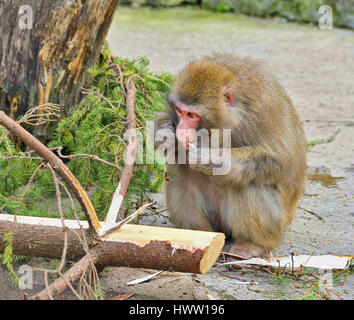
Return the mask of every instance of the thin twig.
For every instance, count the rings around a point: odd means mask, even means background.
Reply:
[[[33,296],[29,297],[29,299],[36,300],[34,299],[47,300],[50,295],[62,293],[60,292],[64,291],[67,287],[67,283],[76,281],[83,273],[90,264],[90,263],[94,263],[98,260],[98,255],[93,253],[89,253],[82,258],[59,278],[57,279],[47,288],[38,293]]]
[[[134,219],[149,206],[153,203],[147,203],[141,207],[132,214],[118,223],[113,227],[109,229],[105,232],[103,236],[106,236],[111,233],[121,228],[123,225],[128,223]]]
[[[298,208],[315,216],[320,220],[324,220],[323,219],[321,216],[314,212],[299,206]]]
[[[248,260],[248,258],[238,255],[227,252],[224,252],[224,251],[219,254],[221,254],[228,257],[235,258],[239,260]]]
[[[0,159],[5,160],[16,159],[17,157],[17,159],[34,160],[44,161],[44,158],[38,157],[21,156],[17,155],[9,155],[7,156],[0,156]]]
[[[333,290],[329,288],[327,288],[325,289],[337,296],[340,300],[344,300],[344,298],[342,297],[337,293]]]
[[[35,126],[37,126],[45,124],[49,122],[53,122],[57,121],[60,117],[60,105],[58,105],[50,103],[46,103],[30,109],[23,115],[21,119],[17,120],[19,124],[24,123],[28,125]]]
[[[31,176],[26,186],[24,191],[21,195],[20,201],[23,201],[24,199],[25,194],[28,192],[33,181],[40,168],[44,165],[44,163],[40,163],[34,171]]]
[[[69,191],[65,185],[59,180],[57,180],[58,182],[62,187],[64,189],[70,200],[74,215],[75,219],[78,223],[79,228],[81,233],[81,238],[80,236],[74,229],[70,229],[70,231],[74,233],[78,238],[81,243],[86,254],[88,254],[89,247],[88,244],[85,234],[85,233],[78,217],[77,214],[75,207],[74,202]]]
[[[314,288],[315,284],[316,283],[313,283],[308,290],[303,296],[298,299],[301,300],[302,300],[309,296],[312,289]]]
[[[57,148],[57,150],[58,154],[61,158],[70,159],[70,160],[76,157],[82,157],[91,159],[97,161],[101,162],[109,166],[117,169],[122,172],[122,168],[118,165],[111,163],[103,159],[102,159],[95,155],[89,154],[78,154],[68,155],[64,155],[60,152],[63,150],[63,146]]]
[[[50,300],[53,300],[53,297],[50,291],[48,281],[48,270],[45,270],[44,273],[45,286],[47,291],[48,296]]]
[[[217,270],[217,272],[229,278],[234,279],[240,281],[245,283],[243,284],[249,284],[250,282],[244,279],[234,276],[232,276],[226,273],[221,271],[222,270]]]
[[[135,102],[136,92],[137,91],[131,76],[127,82],[128,91],[127,96],[127,101],[126,105],[128,113],[127,116],[128,126],[127,130],[128,134],[128,144],[126,147],[126,154],[124,167],[121,176],[120,180],[112,201],[110,208],[106,217],[106,222],[109,224],[114,224],[117,218],[120,207],[124,197],[127,191],[130,181],[133,176],[133,171],[135,159],[136,158],[137,140],[136,134],[134,135],[132,131],[136,130],[136,119],[134,106]]]
[[[47,273],[60,273],[64,266],[65,265],[66,257],[68,242],[68,238],[67,229],[65,225],[61,202],[61,194],[59,188],[58,182],[54,171],[52,167],[48,164],[47,165],[47,166],[51,172],[53,179],[56,191],[56,196],[58,205],[58,209],[64,233],[64,243],[63,247],[62,254],[59,266],[54,270],[45,269],[39,268],[34,268],[34,270],[43,271],[44,271],[45,275],[45,280],[47,276]],[[49,298],[52,299],[51,294],[48,290],[48,292]],[[46,283],[46,287],[49,291],[47,281]]]
[[[247,286],[248,290],[255,292],[262,293],[266,293],[283,294],[291,294],[291,292],[280,291],[274,290],[275,291],[271,290],[267,290],[255,289],[251,288],[252,283],[253,284],[252,282],[248,285]]]
[[[330,143],[333,142],[340,131],[340,128],[338,128],[334,133],[327,138],[320,139],[314,140],[311,142],[314,144],[309,146],[311,147],[315,146],[314,145]]]
[[[136,293],[132,292],[129,292],[129,293],[118,295],[114,297],[113,297],[109,300],[124,300],[134,295]]]
[[[76,297],[80,300],[84,300],[83,299],[68,280],[63,276],[63,273],[59,272],[60,277],[64,280],[67,285],[71,290]]]
[[[93,185],[104,192],[109,193],[113,195],[114,193],[112,191],[108,190],[105,189],[96,184],[94,181],[90,180]]]
[[[119,65],[118,64],[114,64],[114,65],[117,69],[119,74],[119,80],[120,84],[124,97],[127,97],[127,93],[124,86],[123,80],[123,76],[122,71]]]
[[[59,187],[55,173],[52,167],[48,164],[47,166],[50,170],[52,175],[56,191],[56,195],[58,206],[58,210],[60,215],[60,219],[62,224],[64,235],[64,245],[63,247],[61,261],[58,267],[56,272],[60,272],[64,266],[65,265],[67,249],[68,241],[68,234],[67,229],[65,225],[64,216],[62,209],[61,200],[61,195]]]

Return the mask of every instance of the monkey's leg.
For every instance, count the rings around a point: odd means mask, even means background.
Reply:
[[[249,186],[229,193],[228,197],[227,206],[222,210],[227,210],[227,223],[232,235],[233,243],[224,248],[233,253],[250,258],[256,256],[260,256],[271,248],[275,248],[279,242],[281,235],[287,224],[286,216],[283,205],[283,200],[281,194],[273,188],[266,186],[249,185]]]
[[[208,231],[213,231],[213,229],[208,218],[206,210],[204,209],[203,202],[201,199],[201,195],[196,191],[192,191],[187,189],[182,178],[178,178],[166,184],[167,206],[169,210],[172,222],[179,228],[190,229],[194,229]]]

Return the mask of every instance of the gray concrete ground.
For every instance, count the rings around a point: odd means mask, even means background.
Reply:
[[[151,62],[150,69],[157,72],[168,71],[174,74],[190,60],[214,52],[224,52],[264,59],[289,93],[303,122],[308,141],[313,145],[308,152],[309,177],[305,194],[300,204],[301,208],[283,240],[275,255],[304,254],[335,254],[348,255],[353,253],[354,191],[354,32],[340,29],[320,30],[315,26],[288,23],[280,19],[262,19],[184,9],[160,10],[138,9],[134,10],[122,7],[118,11],[107,39],[115,55],[128,57],[147,56]],[[297,283],[285,277],[270,275],[264,272],[239,270],[230,272],[226,269],[213,269],[205,275],[197,275],[174,273],[163,273],[151,281],[128,287],[126,283],[149,273],[145,270],[122,268],[106,268],[100,278],[108,297],[127,292],[134,292],[132,299],[206,299],[213,297],[220,299],[296,299],[304,296],[312,282]],[[343,285],[332,288],[335,293],[327,292],[331,299],[353,299],[354,276],[350,275]],[[0,268],[0,299],[21,298],[21,294],[10,288],[8,275]],[[159,219],[149,216],[140,223],[170,225],[168,219]],[[258,286],[239,285],[236,278],[257,281]],[[164,208],[162,194],[152,194],[153,198]],[[68,292],[60,298],[72,298]],[[43,285],[43,280],[38,280],[39,285]],[[38,260],[40,264],[48,262]]]

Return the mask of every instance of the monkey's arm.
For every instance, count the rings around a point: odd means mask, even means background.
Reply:
[[[198,152],[198,164],[190,164],[190,167],[195,170],[202,172],[207,175],[213,176],[225,183],[231,183],[239,185],[246,184],[252,181],[268,184],[276,182],[282,171],[282,163],[277,157],[269,152],[265,151],[261,147],[245,146],[247,147],[232,148],[230,153],[224,157],[220,158],[216,163],[211,161],[207,164],[201,164],[199,154]]]

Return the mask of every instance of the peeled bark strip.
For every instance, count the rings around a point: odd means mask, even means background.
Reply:
[[[120,0],[96,0],[92,1],[76,0],[72,1],[66,0],[0,0],[0,109],[4,110],[14,118],[28,109],[48,102],[60,104],[64,109],[61,111],[68,115],[81,98],[81,89],[87,80],[87,69],[95,63],[113,18],[115,10]]]
[[[157,227],[127,224],[103,238],[91,250],[97,257],[96,261],[105,266],[122,266],[195,273],[205,273],[210,269],[218,257],[224,244],[224,234],[211,232]],[[64,238],[63,228],[60,219],[17,216],[15,221],[15,216],[7,214],[0,214],[0,239],[8,232],[13,231],[13,254],[59,259],[62,253]],[[79,230],[79,222],[72,220],[65,220],[65,226],[69,228],[67,259],[72,260],[80,260],[85,254],[82,245],[75,234],[69,230]],[[88,223],[80,220],[80,225],[87,231]],[[4,252],[5,244],[1,240],[0,245],[0,252]]]
[[[127,132],[128,134],[128,144],[126,147],[126,160],[118,186],[114,194],[111,205],[106,217],[105,221],[113,226],[115,224],[121,204],[128,189],[131,180],[133,176],[134,162],[135,162],[137,145],[136,128],[136,119],[134,106],[136,94],[136,88],[131,77],[128,81],[128,85],[127,102],[126,107],[128,112],[127,116],[128,128]]]

